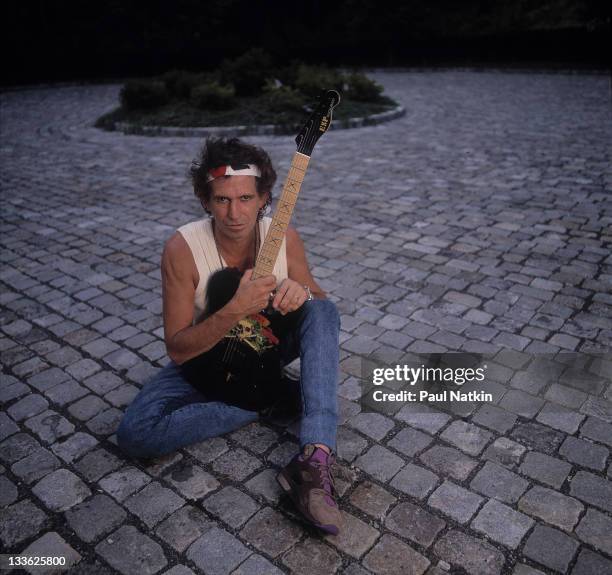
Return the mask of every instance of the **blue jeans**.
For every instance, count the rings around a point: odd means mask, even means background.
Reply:
[[[182,447],[230,432],[258,419],[258,413],[216,401],[210,401],[183,378],[179,367],[171,362],[145,385],[127,409],[117,432],[118,445],[128,456],[151,458],[172,452]],[[300,388],[302,408],[300,431],[300,446],[319,442],[335,450],[337,419],[337,389],[339,362],[339,316],[334,304],[328,300],[310,300],[301,307],[296,326],[283,340],[280,347],[283,363],[287,364],[299,355],[301,361]]]

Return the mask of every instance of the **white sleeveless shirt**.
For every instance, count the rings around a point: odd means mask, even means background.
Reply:
[[[211,274],[227,265],[218,252],[215,242],[212,227],[212,222],[210,218],[205,218],[200,220],[183,225],[177,230],[186,241],[192,253],[199,276],[199,280],[195,293],[194,304],[193,325],[201,319],[205,309],[207,283]],[[273,271],[278,283],[288,277],[286,250],[286,242],[284,238]],[[259,223],[259,237],[262,238],[260,249],[263,245],[266,234],[273,219],[265,216]]]

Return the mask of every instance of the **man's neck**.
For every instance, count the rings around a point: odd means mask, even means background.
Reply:
[[[229,267],[237,267],[242,268],[253,267],[255,263],[255,252],[257,239],[256,224],[250,234],[243,238],[228,238],[219,233],[214,224],[213,219],[213,233],[216,245],[219,252]]]

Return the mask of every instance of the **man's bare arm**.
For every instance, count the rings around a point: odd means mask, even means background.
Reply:
[[[222,308],[196,325],[192,325],[193,311],[196,287],[199,279],[196,266],[190,249],[183,237],[178,232],[166,244],[162,258],[162,289],[165,343],[169,357],[175,362],[180,364],[214,347],[239,320],[264,308],[268,300],[268,295],[275,286],[274,276],[267,276],[254,281],[250,280],[251,271],[246,272],[234,297]]]

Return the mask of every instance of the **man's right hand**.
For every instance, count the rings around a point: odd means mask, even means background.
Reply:
[[[251,279],[253,271],[252,269],[246,270],[241,279],[237,290],[227,307],[234,313],[242,318],[259,312],[267,307],[270,297],[271,292],[276,289],[276,279],[274,275],[269,275],[253,280]]]

